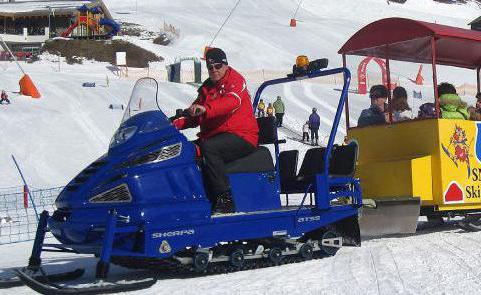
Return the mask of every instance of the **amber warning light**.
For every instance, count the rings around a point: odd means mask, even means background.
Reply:
[[[314,60],[310,62],[309,61],[308,57],[304,55],[301,55],[296,58],[296,62],[293,66],[293,70],[292,74],[289,74],[288,77],[301,77],[320,69],[327,68],[328,64],[328,60],[329,59],[325,58]]]

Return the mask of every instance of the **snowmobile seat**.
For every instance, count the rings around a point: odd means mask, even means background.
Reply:
[[[277,135],[276,118],[274,117],[260,117],[256,119],[258,124],[259,130],[259,136],[258,143],[261,144],[276,144],[277,142]]]
[[[266,172],[275,170],[272,157],[270,151],[265,147],[259,146],[256,150],[247,156],[234,161],[230,162],[226,164],[226,170],[228,174],[237,173],[247,173]]]
[[[323,160],[324,154],[326,149],[323,146],[319,148],[312,148],[307,151],[305,155],[298,174],[295,176],[291,176],[284,179],[281,185],[283,189],[282,193],[304,193],[309,185],[314,182],[314,178],[316,174],[321,173],[323,166]]]
[[[358,146],[355,142],[351,142],[350,144],[341,146],[335,146],[330,160],[329,174],[333,176],[346,176],[353,177],[355,173],[355,170],[357,158]]]
[[[303,160],[301,167],[297,176],[289,176],[281,183],[282,193],[303,193],[308,189],[309,184],[314,183],[315,175],[324,173],[323,169],[324,165],[324,154],[327,148],[321,147],[319,148],[312,148],[307,151]],[[353,143],[348,145],[338,146],[334,146],[332,152],[330,159],[329,175],[334,176],[352,177],[355,172],[355,165],[357,157],[357,145]]]
[[[288,190],[287,189],[286,185],[289,179],[293,179],[296,175],[297,171],[299,150],[288,150],[280,152],[279,157],[280,183],[281,181],[281,193],[285,193],[283,192]]]
[[[237,212],[249,212],[271,210],[275,210],[281,208],[280,199],[276,194],[277,187],[275,184],[275,169],[270,151],[267,147],[259,146],[255,151],[247,156],[232,162],[226,164],[226,171],[228,175],[231,187],[232,195]]]

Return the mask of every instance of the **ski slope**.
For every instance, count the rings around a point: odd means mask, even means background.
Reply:
[[[12,93],[18,90],[18,81],[22,75],[12,63],[0,62],[1,83],[0,88],[10,91],[13,104],[8,106],[0,106],[2,112],[0,118],[2,140],[0,144],[0,187],[10,187],[22,184],[10,156],[16,156],[30,185],[37,187],[48,187],[65,185],[75,174],[106,151],[111,136],[122,116],[121,111],[108,109],[109,104],[127,103],[134,81],[127,79],[117,79],[107,68],[107,64],[91,62],[72,66],[62,63],[59,71],[57,58],[47,55],[41,62],[23,65],[32,77],[43,96],[40,100],[34,100]],[[399,16],[438,22],[463,27],[481,11],[475,4],[453,5],[436,3],[430,0],[409,1],[404,5],[378,0],[350,1],[346,0],[304,1],[296,17],[299,21],[296,28],[289,27],[288,22],[298,3],[292,0],[252,1],[243,0],[216,39],[214,45],[224,48],[233,67],[240,70],[270,69],[280,71],[290,69],[297,55],[305,54],[313,58],[330,57],[330,67],[340,66],[340,59],[336,52],[350,35],[366,24],[382,17]],[[200,56],[205,45],[209,44],[226,15],[236,2],[219,0],[205,1],[157,1],[150,3],[131,0],[121,1],[105,1],[115,18],[127,22],[137,23],[147,30],[158,31],[164,21],[181,30],[180,37],[170,46],[159,46],[146,39],[123,37],[164,57],[166,63],[156,63],[152,67],[161,67],[180,56]],[[312,108],[317,107],[321,115],[321,142],[326,142],[339,95],[338,86],[297,82],[267,89],[265,100],[272,101],[280,94],[286,103],[286,126],[293,130],[299,130],[308,117]],[[164,110],[185,107],[197,95],[191,86],[162,83],[160,91],[165,97]],[[393,74],[393,80],[408,88],[408,93],[417,89],[404,77],[414,77],[419,65],[391,62],[392,71],[401,75]],[[444,67],[438,69],[439,81],[451,81],[458,85],[466,82],[474,84],[475,74]],[[361,110],[369,105],[369,99],[365,96],[350,95],[351,123],[355,123]],[[414,116],[420,103],[432,100],[432,95],[428,85],[423,91],[424,101],[412,101]],[[341,141],[345,133],[345,123],[343,118],[336,141]],[[82,88],[82,83],[88,81],[97,82],[96,88]],[[431,74],[428,66],[424,72],[425,81],[429,84]],[[356,58],[348,59],[353,72],[357,66]],[[253,95],[259,85],[250,83],[249,90]],[[290,147],[305,149],[304,145],[294,141]],[[376,72],[377,68],[371,65],[367,71]],[[465,97],[471,103],[472,97]]]
[[[154,287],[131,294],[472,294],[479,293],[481,273],[480,260],[481,233],[466,233],[449,223],[438,229],[425,229],[412,236],[366,240],[360,248],[345,247],[334,257],[297,264],[230,274],[201,277],[163,277]],[[9,91],[12,105],[0,105],[0,188],[22,185],[10,155],[15,155],[30,185],[34,187],[50,187],[64,185],[88,164],[106,152],[111,137],[122,117],[122,111],[108,109],[109,104],[126,104],[135,81],[114,76],[104,63],[86,62],[81,65],[58,65],[56,57],[45,55],[41,62],[23,65],[39,89],[43,98],[36,100],[16,94],[20,73],[13,63],[0,62],[0,88]],[[242,1],[213,44],[226,50],[230,64],[235,68],[246,71],[262,69],[280,71],[290,69],[297,55],[305,54],[312,58],[329,57],[331,67],[340,66],[340,58],[336,52],[350,35],[366,24],[384,17],[399,16],[463,27],[481,13],[478,5],[448,5],[426,0],[407,1],[404,5],[378,0],[304,0],[298,13],[296,29],[288,27],[289,21],[297,5],[298,0]],[[167,1],[105,0],[114,17],[122,21],[141,24],[147,30],[158,31],[164,21],[180,29],[180,37],[167,47],[153,45],[151,41],[132,37],[121,37],[158,54],[166,59],[166,64],[181,56],[200,56],[229,11],[236,4],[236,0],[185,0]],[[320,141],[325,144],[340,93],[337,86],[302,81],[268,88],[264,97],[272,102],[278,94],[282,96],[286,105],[285,126],[298,133],[313,107],[317,107],[322,118]],[[161,82],[159,92],[162,109],[171,111],[187,106],[197,94],[192,86]],[[20,243],[1,246],[0,277],[11,276],[9,269],[26,265],[32,243]],[[410,95],[414,90],[423,92],[424,99],[409,100],[415,117],[419,104],[433,100],[430,85],[417,89],[405,77],[414,78],[419,66],[392,62],[391,69]],[[89,273],[78,284],[93,279],[94,259],[71,255],[49,254],[43,261],[57,271],[85,265]],[[457,85],[475,82],[475,73],[440,66],[439,81],[451,81]],[[362,109],[370,105],[367,96],[350,94],[351,123],[355,124]],[[113,266],[112,279],[137,279],[146,275]],[[305,151],[309,146],[289,139],[294,133],[281,130],[279,135],[290,141],[281,148]],[[25,287],[2,290],[2,294],[32,294],[31,290]],[[346,129],[343,118],[337,138],[338,142],[342,140]],[[359,59],[349,58],[350,69],[355,72]],[[430,68],[426,66],[423,74],[428,85],[431,78]],[[96,82],[96,88],[82,88],[82,82]],[[248,83],[249,91],[254,94],[259,84]],[[379,70],[371,64],[367,71],[374,73]],[[195,135],[195,130],[187,133],[192,139]],[[473,97],[464,97],[468,102],[473,103]],[[164,62],[153,66],[164,67]]]
[[[167,275],[161,275],[157,283],[149,289],[127,293],[130,294],[148,294],[193,295],[206,294],[213,295],[234,294],[251,295],[283,294],[287,295],[308,294],[478,294],[481,275],[480,249],[481,233],[467,233],[458,229],[451,222],[436,230],[428,229],[420,230],[416,235],[385,238],[364,241],[361,247],[344,247],[335,256],[299,263],[233,273],[198,277]],[[73,283],[86,284],[94,279],[95,261],[92,257],[62,254],[47,254],[43,261],[53,273],[85,266],[87,273],[81,278]],[[5,258],[0,261],[0,278],[8,278],[12,276],[11,269],[25,265],[29,255],[31,242],[1,246],[2,254]],[[111,269],[110,279],[131,281],[145,278],[150,275],[143,271],[134,271],[114,266]],[[30,294],[34,292],[26,287],[18,287],[2,290],[2,294]]]

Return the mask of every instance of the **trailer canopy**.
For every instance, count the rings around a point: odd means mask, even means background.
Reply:
[[[481,67],[481,32],[409,19],[401,18],[386,18],[372,23],[359,30],[342,46],[338,53],[345,55],[349,55],[370,56],[394,60],[422,63],[433,63],[433,50],[436,64],[453,66],[465,68],[474,69]]]

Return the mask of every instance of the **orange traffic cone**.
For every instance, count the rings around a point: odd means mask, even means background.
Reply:
[[[290,23],[290,27],[296,27],[296,19],[292,18],[291,17]]]
[[[424,79],[422,75],[422,69],[423,65],[420,65],[417,76],[415,82],[416,85],[423,85],[423,81]]]
[[[20,93],[27,96],[31,96],[33,98],[40,98],[41,96],[33,82],[30,77],[26,74],[24,74],[24,76],[20,79],[19,83],[20,87]]]

